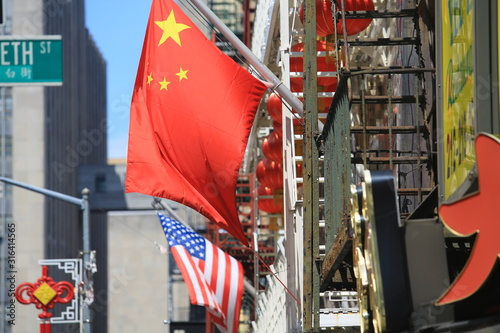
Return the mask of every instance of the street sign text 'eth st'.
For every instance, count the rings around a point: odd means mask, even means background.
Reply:
[[[21,37],[17,36],[0,36],[0,86],[33,85],[62,85],[63,78],[62,49],[62,43],[61,36],[45,36],[40,36]]]

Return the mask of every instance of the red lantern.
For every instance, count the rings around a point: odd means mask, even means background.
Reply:
[[[283,147],[282,142],[282,137],[280,133],[276,132],[272,132],[263,140],[262,147],[263,154],[270,160],[280,163],[283,161],[283,156],[282,151]]]
[[[281,124],[282,122],[282,102],[280,98],[276,93],[272,93],[269,97],[267,103],[267,109],[269,114],[273,120],[275,122]]]
[[[273,120],[273,127],[275,132],[280,136],[282,132],[282,103],[281,99],[277,95],[273,93],[269,97],[267,104],[268,112]],[[293,120],[295,125],[300,125],[297,119],[293,116]],[[323,90],[326,91],[335,91],[335,89],[330,90]],[[298,98],[302,101],[303,101],[303,98]],[[277,113],[279,109],[279,116]],[[293,112],[295,115],[296,113],[294,110]],[[324,89],[329,88],[328,86]],[[336,83],[335,86],[336,89]],[[331,98],[330,101],[331,104]]]
[[[283,187],[283,172],[281,163],[277,163],[267,158],[262,160],[258,164],[256,168],[256,172],[257,178],[260,184],[264,186],[268,187],[272,189],[278,189]]]
[[[319,36],[325,37],[328,35],[334,34],[333,26],[332,4],[331,0],[316,0],[316,35]],[[304,25],[304,12],[305,0],[299,8],[299,14],[300,20]]]
[[[316,32],[317,36],[322,36],[324,37],[328,35],[334,34],[332,7],[332,0],[316,0],[316,26],[317,30]],[[344,35],[351,36],[360,33],[368,27],[372,21],[371,17],[366,19],[346,19],[346,27],[347,33]],[[370,11],[374,10],[374,5],[373,0],[344,0],[346,11]],[[299,17],[303,25],[304,23],[304,1],[299,9]],[[343,29],[342,19],[337,21],[337,30],[338,34],[342,35]],[[338,9],[341,10],[341,0],[335,1],[338,6]]]
[[[346,19],[346,27],[347,33],[344,35],[350,36],[355,35],[361,32],[367,28],[371,24],[372,20],[370,17],[366,19]],[[346,11],[372,11],[375,9],[373,0],[344,0]],[[342,33],[343,29],[343,24],[341,18],[337,23],[337,31]],[[339,7],[339,10],[341,10],[341,1],[339,0],[337,3]]]
[[[272,124],[274,132],[281,136],[282,136],[282,124],[280,123],[278,123],[273,120],[273,123]]]
[[[321,56],[317,58],[317,72],[336,72],[336,61],[333,56],[329,57]],[[321,86],[323,91],[335,91],[337,84],[337,77],[318,77],[317,82],[318,86]],[[303,57],[290,57],[290,72],[303,72],[304,67],[303,64]],[[296,77],[291,79],[291,90],[297,92],[303,91],[303,77]],[[316,47],[318,52],[323,51],[329,52],[333,54],[334,50],[332,46],[325,41],[316,41]],[[291,47],[291,52],[304,52],[304,43],[298,43]]]
[[[283,212],[283,204],[281,198],[272,197],[274,198],[258,198],[258,208],[262,211],[272,214],[277,214]],[[258,196],[274,196],[274,192],[271,188],[260,185],[257,190]]]

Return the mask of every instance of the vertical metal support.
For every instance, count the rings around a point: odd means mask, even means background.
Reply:
[[[419,88],[420,74],[416,73],[415,76],[415,98],[416,102],[415,106],[416,110],[415,109],[416,124],[417,146],[417,170],[416,170],[418,177],[418,187],[417,185],[418,193],[418,204],[422,203],[422,195],[423,179],[422,174],[421,151],[421,141],[422,139],[420,129],[420,112]]]
[[[388,149],[389,153],[389,159],[390,157],[389,163],[391,171],[393,168],[393,145],[392,130],[393,120],[392,101],[393,93],[392,80],[392,76],[390,73],[388,76],[388,110],[387,114],[388,118],[388,133],[389,137],[388,139],[389,145]]]
[[[303,261],[304,257],[303,242],[303,220],[300,216],[302,215],[301,206],[297,204],[298,195],[296,177],[296,162],[295,158],[297,154],[303,156],[302,152],[296,152],[295,130],[293,123],[293,115],[287,111],[285,105],[283,105],[282,115],[283,149],[284,162],[283,164],[284,178],[284,187],[283,191],[284,199],[284,208],[283,215],[284,219],[285,239],[283,243],[286,255],[287,264],[290,269],[286,276],[286,283],[289,289],[297,291],[297,296],[301,301],[303,298],[303,280],[304,266]],[[290,30],[291,18],[289,14],[290,6],[290,0],[274,0],[278,2],[279,10],[280,47],[281,69],[281,78],[286,86],[290,86],[290,49],[291,37]],[[297,331],[299,327],[302,328],[303,318],[303,305],[296,302],[290,293],[286,293],[285,304],[285,312],[287,320],[286,327],[287,332]]]
[[[259,289],[259,273],[260,275],[259,267],[258,246],[258,233],[257,228],[258,228],[256,219],[254,219],[255,228],[254,231],[254,253],[253,257],[254,265],[254,286],[258,291]],[[253,300],[256,308],[259,300],[257,291],[254,295]],[[254,315],[257,316],[257,314]],[[256,310],[254,311],[257,312]]]
[[[316,34],[316,0],[305,0],[305,4],[304,77],[304,93],[305,105],[304,118],[305,122],[303,138],[304,144],[304,229],[304,279],[303,283],[304,299],[304,332],[312,332],[319,327],[319,219],[319,181],[318,152],[315,139],[318,128],[317,93],[317,65]]]
[[[253,285],[256,291],[253,296],[253,301],[255,306],[254,311],[254,318],[257,318],[257,306],[259,299],[259,293],[257,292],[259,289],[259,277],[260,273],[259,266],[259,257],[258,253],[259,249],[259,240],[260,232],[259,228],[260,220],[259,222],[260,217],[258,207],[258,196],[256,184],[256,174],[250,174],[249,177],[249,184],[248,182],[250,196],[251,210],[251,218],[253,226],[253,248],[254,246],[253,262],[254,268]]]
[[[446,80],[439,68],[444,68],[443,49],[443,45],[441,41],[443,34],[442,24],[436,20],[436,64],[436,109],[435,113],[436,121],[436,129],[437,133],[443,133],[444,116],[443,118],[444,111],[443,102],[445,97],[443,96],[444,92],[444,85],[446,84]],[[438,191],[439,203],[441,203],[445,195],[444,183],[445,179],[444,175],[445,175],[444,146],[445,148],[443,140],[438,137],[437,140],[437,177]],[[435,14],[436,18],[442,17],[443,13],[442,2],[438,1],[435,7]]]
[[[259,289],[259,277],[260,273],[259,266],[259,258],[258,254],[259,248],[258,244],[260,235],[259,228],[259,221],[260,217],[258,209],[258,196],[255,177],[257,177],[253,174],[250,174],[249,181],[249,186],[251,191],[251,195],[252,211],[255,212],[251,214],[254,231],[253,230],[254,242],[254,253],[253,257],[254,263],[254,278],[253,285],[257,291]],[[253,298],[255,307],[255,317],[257,317],[257,310],[256,310],[259,299],[259,293],[256,291]]]
[[[83,260],[84,266],[83,273],[84,290],[86,290],[90,287],[89,284],[89,270],[91,269],[90,264],[90,222],[89,201],[89,197],[90,191],[85,187],[82,191],[82,200],[83,222]],[[90,311],[89,306],[86,302],[82,302],[83,310],[83,331],[86,333],[91,333]]]
[[[361,75],[361,85],[360,89],[361,101],[362,123],[363,148],[362,156],[363,160],[363,166],[366,170],[367,168],[367,152],[368,148],[367,129],[367,115],[365,99],[366,78],[365,74]]]
[[[346,71],[350,71],[349,58],[349,52],[347,40],[347,36],[343,34],[344,54],[345,59],[345,63],[344,67],[348,70]],[[347,31],[345,13],[345,0],[341,0],[341,6],[342,26],[343,32]],[[333,25],[336,27],[336,24]]]
[[[173,299],[172,290],[172,282],[170,272],[170,249],[168,245],[164,248],[166,249],[166,253],[167,281],[167,289],[166,287],[167,293],[167,306],[166,321],[165,319],[164,323],[166,326],[166,332],[170,333],[170,325],[172,317],[171,315],[172,303]]]

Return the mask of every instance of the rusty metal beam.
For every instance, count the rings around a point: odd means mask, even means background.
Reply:
[[[424,126],[420,126],[418,130],[417,126],[390,126],[392,134],[413,134],[417,133],[417,130],[421,132],[427,132],[427,128]],[[366,134],[389,134],[389,126],[365,126]],[[352,134],[361,134],[363,131],[363,126],[352,126],[350,130]]]
[[[325,258],[323,260],[321,275],[320,291],[326,291],[335,273],[341,264],[347,254],[352,251],[352,238],[348,236],[348,231],[347,222],[344,222],[333,244],[326,254]]]
[[[415,164],[419,161],[425,163],[429,161],[429,156],[422,156],[418,157],[414,156],[391,156],[384,157],[366,156],[366,164],[389,164],[391,160],[393,164]],[[352,158],[352,163],[359,164],[363,164],[363,158],[359,157]]]
[[[388,104],[389,100],[392,104],[413,103],[417,102],[415,96],[411,95],[406,95],[408,96],[391,96],[389,99],[389,96],[365,96],[365,101],[364,99],[365,104]],[[353,96],[350,100],[352,104],[361,104],[362,101],[360,96]],[[423,96],[420,97],[423,98]]]

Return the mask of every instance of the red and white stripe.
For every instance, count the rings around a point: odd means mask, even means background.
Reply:
[[[211,315],[214,322],[222,332],[233,333],[237,333],[239,326],[239,312],[241,305],[244,285],[243,284],[243,269],[241,263],[221,250],[205,239],[206,247],[206,257],[204,261],[191,256],[185,248],[181,245],[172,246],[171,250],[175,260],[183,276],[189,291],[192,304],[206,306]]]

